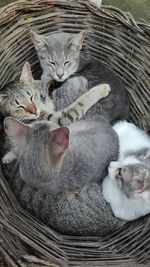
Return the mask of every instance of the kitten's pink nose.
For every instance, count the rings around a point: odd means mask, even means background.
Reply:
[[[63,73],[58,73],[57,76],[61,79],[63,77]]]
[[[64,70],[62,68],[58,68],[56,72],[58,77],[59,77],[60,80],[62,78],[64,74]]]
[[[35,105],[36,104],[32,104],[28,105],[28,107],[26,109],[26,111],[32,114],[38,115],[37,114],[37,109]]]

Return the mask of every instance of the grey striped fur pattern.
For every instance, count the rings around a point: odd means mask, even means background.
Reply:
[[[111,89],[109,85],[107,84],[102,84],[94,87],[82,95],[76,100],[66,108],[63,109],[63,110],[49,114],[46,112],[41,112],[40,119],[41,120],[47,120],[52,121],[61,126],[67,126],[81,119],[92,106],[97,102],[104,97],[106,97],[109,93]],[[71,79],[76,79],[75,77]],[[79,77],[81,78],[79,79],[85,79],[83,78]]]

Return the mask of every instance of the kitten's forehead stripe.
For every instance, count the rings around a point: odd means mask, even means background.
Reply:
[[[60,33],[59,35],[57,34],[52,34],[47,37],[47,41],[49,46],[48,49],[50,57],[52,57],[52,60],[57,62],[59,60],[58,64],[59,63],[64,63],[64,61],[68,58],[69,54],[69,47],[68,47],[70,40],[73,36],[73,35],[65,33]],[[62,62],[59,61],[61,60]]]
[[[60,65],[64,65],[63,64],[66,59],[68,53],[66,53],[68,52],[64,50],[63,53],[59,47],[58,46],[58,50],[55,46],[55,50],[53,50],[52,56],[54,63],[55,61],[58,65],[62,66]]]
[[[47,41],[50,46],[56,45],[56,44],[60,46],[61,45],[62,47],[66,45],[66,43],[69,43],[71,39],[74,35],[67,33],[58,33],[60,34],[56,33],[53,33],[48,36],[46,38]]]

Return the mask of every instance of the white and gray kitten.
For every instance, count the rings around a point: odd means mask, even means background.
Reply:
[[[124,121],[116,124],[113,128],[117,132],[119,139],[119,156],[118,161],[110,163],[108,170],[109,174],[103,181],[103,195],[107,202],[109,202],[113,212],[116,217],[124,220],[129,221],[134,220],[149,213],[150,213],[150,137],[143,131],[137,128],[134,124]]]

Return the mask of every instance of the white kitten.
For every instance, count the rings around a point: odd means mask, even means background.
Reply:
[[[119,138],[119,146],[120,144],[118,162],[111,162],[108,169],[109,175],[104,179],[103,184],[103,195],[106,200],[110,205],[115,216],[119,218],[124,220],[129,221],[133,220],[150,213],[150,139],[148,135],[141,130],[137,128],[134,124],[124,121],[115,124],[114,129],[117,133]]]

